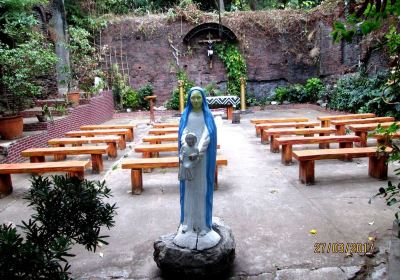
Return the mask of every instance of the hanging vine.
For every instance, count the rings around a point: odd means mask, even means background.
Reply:
[[[228,79],[227,84],[227,90],[228,94],[239,96],[240,94],[240,78],[243,77],[247,80],[247,69],[245,60],[243,56],[236,45],[231,43],[219,43],[215,45],[216,54],[222,61],[227,70],[227,75]]]

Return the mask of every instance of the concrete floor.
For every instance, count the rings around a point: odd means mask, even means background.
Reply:
[[[370,205],[368,201],[386,182],[368,177],[368,162],[366,158],[345,162],[334,160],[316,161],[316,184],[312,186],[302,185],[298,179],[298,165],[296,161],[291,167],[280,164],[280,154],[269,153],[269,146],[260,144],[260,139],[255,137],[255,129],[248,119],[259,117],[285,117],[306,116],[313,120],[318,115],[327,115],[315,110],[289,110],[262,111],[242,116],[241,124],[232,124],[226,120],[218,124],[220,153],[228,157],[228,166],[221,169],[219,175],[219,190],[214,193],[214,216],[220,217],[232,228],[236,241],[236,259],[231,275],[232,279],[387,279],[387,263],[394,209],[388,208],[382,198],[375,199]],[[138,196],[131,195],[130,172],[118,166],[124,155],[129,158],[142,156],[130,151],[131,146],[138,144],[149,128],[145,119],[114,119],[109,123],[139,123],[134,142],[124,151],[119,151],[119,159],[111,161],[105,160],[106,171],[99,175],[86,174],[88,179],[98,180],[105,179],[114,196],[110,202],[117,202],[116,226],[109,231],[105,229],[102,234],[111,236],[106,240],[111,244],[102,247],[94,254],[77,245],[72,249],[76,256],[71,261],[71,272],[75,278],[84,280],[123,279],[152,279],[161,277],[153,258],[153,243],[158,236],[176,231],[179,220],[179,194],[176,169],[155,170],[144,174],[144,192]],[[19,224],[22,219],[27,219],[31,213],[22,198],[29,185],[27,175],[13,175],[14,193],[0,201],[0,222],[11,222]],[[367,243],[369,235],[376,237],[376,246],[380,251],[370,258],[362,254],[314,253],[315,243]],[[392,163],[389,170],[389,180],[395,180]],[[314,145],[295,146],[295,149],[318,148]],[[313,228],[318,234],[309,234]]]

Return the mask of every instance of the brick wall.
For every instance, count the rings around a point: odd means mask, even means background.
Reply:
[[[112,118],[114,111],[114,104],[111,90],[101,93],[100,95],[92,98],[88,104],[76,107],[68,116],[53,123],[47,123],[47,130],[35,135],[25,137],[18,140],[8,147],[7,155],[0,163],[12,163],[25,161],[27,159],[20,156],[21,151],[29,148],[46,147],[49,139],[60,137],[63,137],[66,132],[79,129],[79,126],[93,124],[100,124]]]

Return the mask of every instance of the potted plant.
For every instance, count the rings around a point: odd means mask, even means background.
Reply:
[[[47,122],[47,121],[49,118],[52,122],[53,120],[53,118],[50,109],[47,104],[46,104],[42,106],[42,109],[41,114],[36,115],[37,118],[39,122]]]

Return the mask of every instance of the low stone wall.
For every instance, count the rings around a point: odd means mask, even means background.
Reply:
[[[27,159],[20,156],[20,151],[30,148],[46,147],[49,139],[60,137],[63,137],[66,132],[79,129],[79,126],[93,124],[100,124],[112,118],[114,111],[114,105],[112,93],[111,91],[106,91],[97,96],[92,98],[88,104],[78,106],[66,117],[62,119],[54,121],[54,123],[47,123],[47,130],[35,135],[24,137],[16,141],[7,148],[6,157],[0,161],[0,163],[13,163],[25,161]]]

